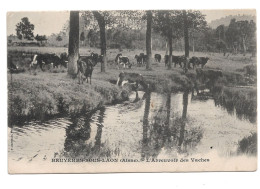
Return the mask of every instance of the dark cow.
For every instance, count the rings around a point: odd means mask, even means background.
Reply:
[[[140,53],[139,57],[140,57],[142,64],[143,66],[145,64],[146,60],[146,55],[144,53]]]
[[[210,89],[212,89],[215,85],[216,81],[221,77],[223,77],[222,71],[216,70],[204,70],[200,68],[197,68],[196,71],[196,79],[202,83],[206,84],[206,86]]]
[[[156,54],[154,55],[155,61],[160,63],[161,59],[161,55],[160,54]]]
[[[135,55],[135,58],[137,62],[137,66],[142,66],[143,58],[141,56],[137,55]]]
[[[201,68],[203,68],[209,59],[208,57],[195,57],[195,56],[191,58],[189,62],[189,64],[192,64],[193,65],[193,69],[197,66],[201,65]]]
[[[55,54],[37,54],[33,56],[33,59],[30,65],[30,68],[34,67],[36,69],[38,65],[41,69],[43,71],[44,64],[45,65],[52,65],[54,68],[59,66],[62,65],[65,67],[67,67],[67,63],[65,58],[64,56],[66,55],[63,55],[63,59],[62,59],[58,56]]]
[[[61,65],[65,67],[66,68],[67,68],[68,60],[68,55],[65,51],[64,53],[61,53],[60,57],[61,61]]]
[[[199,63],[199,58],[194,56],[191,58],[190,57],[189,64],[189,65],[192,64],[193,68],[194,69]]]
[[[144,55],[143,58],[143,65],[145,65],[148,61],[148,55]]]
[[[201,68],[203,68],[208,61],[210,59],[207,57],[199,57],[199,61],[200,59],[199,64],[201,64]]]
[[[8,55],[8,60],[7,61],[8,65],[7,63],[8,69],[9,69],[11,73],[16,71],[17,69],[18,71],[18,66],[13,63],[13,59],[11,55]]]
[[[175,68],[178,63],[180,67],[185,67],[185,66],[187,59],[185,56],[185,55],[180,56],[176,56],[172,55],[172,61],[174,64],[174,66]],[[169,55],[165,55],[164,60],[165,58],[165,66],[167,66],[169,62],[169,57],[170,57]],[[181,64],[183,63],[184,65]]]
[[[88,82],[88,78],[90,78],[90,85],[91,83],[92,73],[94,69],[94,64],[92,60],[92,57],[90,56],[83,56],[79,57],[79,58],[77,62],[78,71],[77,72],[79,83],[80,84],[82,83],[83,85],[83,80],[87,79],[87,84]],[[84,76],[85,78],[82,77]]]
[[[101,62],[102,64],[103,60],[103,55],[99,55],[96,53],[91,52],[93,53],[91,53],[92,61],[94,64],[95,65],[99,62]]]

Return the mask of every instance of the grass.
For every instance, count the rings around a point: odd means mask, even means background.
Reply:
[[[239,140],[238,147],[238,154],[240,154],[255,155],[253,156],[257,155],[257,133],[253,133],[249,136],[245,137],[240,141]]]
[[[249,121],[253,123],[256,122],[257,108],[257,93],[256,89],[252,88],[242,88],[228,87],[224,87],[220,93],[216,93],[214,96],[215,101],[216,105],[219,105],[225,108],[231,114],[237,113],[235,114],[241,119],[245,118],[249,120]]]
[[[76,80],[69,78],[66,73],[44,73],[38,72],[38,75],[31,75],[27,73],[12,75],[12,83],[11,80],[10,75],[8,75],[8,87],[9,107],[8,109],[9,121],[20,122],[24,120],[34,119],[43,120],[51,116],[62,114],[74,114],[90,112],[104,105],[124,100],[121,95],[122,89],[117,86],[101,80],[94,80],[92,85],[86,84],[82,85],[78,85]],[[127,94],[130,91],[126,91]]]

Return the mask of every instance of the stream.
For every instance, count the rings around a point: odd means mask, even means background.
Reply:
[[[137,159],[154,158],[174,158],[180,156],[185,157],[198,154],[206,154],[214,150],[221,156],[228,157],[236,154],[238,142],[251,133],[257,131],[257,127],[256,123],[248,120],[239,118],[235,113],[231,114],[223,107],[215,104],[214,99],[193,99],[190,93],[164,94],[152,93],[145,94],[146,99],[133,103],[136,94],[132,94],[129,101],[119,104],[111,106],[107,106],[97,111],[92,116],[82,116],[74,118],[65,117],[42,122],[31,121],[21,126],[14,125],[12,128],[8,127],[8,147],[9,161],[18,161],[33,162],[40,161],[51,161],[52,158],[120,158]],[[144,93],[139,90],[139,95],[142,97]]]

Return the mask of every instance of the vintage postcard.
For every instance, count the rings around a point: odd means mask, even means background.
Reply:
[[[78,173],[133,172],[190,172],[213,171],[255,171],[257,167],[257,97],[256,10],[220,10],[116,10],[112,11],[98,10],[27,12],[7,12],[8,117],[8,173]]]

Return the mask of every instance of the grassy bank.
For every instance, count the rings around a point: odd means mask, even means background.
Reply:
[[[85,84],[83,85],[78,85],[76,79],[74,80],[68,77],[66,73],[39,73],[36,75],[31,75],[27,73],[21,74],[13,74],[11,79],[11,74],[8,74],[8,95],[9,99],[8,108],[8,115],[9,121],[20,122],[32,119],[42,120],[57,115],[85,113],[90,112],[104,105],[122,101],[126,97],[128,96],[129,91],[120,88],[108,82],[100,80],[96,81],[94,85]],[[126,95],[122,95],[123,90]]]

